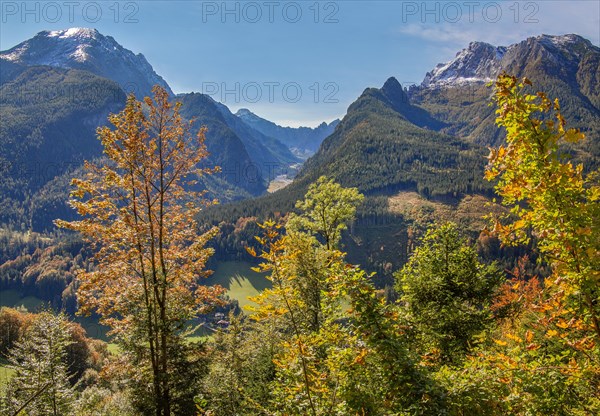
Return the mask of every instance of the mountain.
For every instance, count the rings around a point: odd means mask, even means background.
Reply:
[[[400,190],[415,190],[427,196],[480,192],[488,189],[482,178],[484,155],[481,148],[462,139],[434,131],[442,125],[421,108],[409,103],[405,91],[397,80],[392,77],[386,81],[382,88],[368,88],[348,109],[347,113],[332,135],[325,139],[316,155],[308,160],[299,175],[300,180],[309,177],[311,181],[324,174],[335,178],[347,186],[355,186],[365,193],[390,193]]]
[[[278,139],[265,134],[259,130],[246,123],[241,119],[229,111],[225,105],[217,102],[216,104],[228,125],[239,135],[259,169],[268,174],[269,179],[273,179],[272,174],[276,172],[284,172],[289,167],[300,162],[300,158],[293,154],[291,150]]]
[[[498,47],[482,42],[471,42],[468,47],[459,52],[452,61],[438,64],[433,70],[427,73],[422,84],[423,87],[432,88],[438,88],[448,86],[459,86],[476,83],[486,83],[494,80],[501,71],[501,62],[508,48],[502,46]]]
[[[563,75],[569,78],[575,75],[584,75],[577,73],[582,69],[597,69],[586,73],[587,77],[598,75],[598,69],[590,66],[590,58],[599,53],[600,49],[592,44],[589,40],[574,34],[561,35],[563,36],[542,35],[535,37],[531,37],[521,42],[506,46],[495,46],[482,42],[471,42],[468,47],[457,53],[455,58],[449,62],[439,64],[431,71],[427,73],[421,86],[427,88],[455,87],[471,84],[483,84],[495,80],[503,70],[518,76],[526,72],[543,70],[550,75]],[[599,97],[593,96],[594,101]]]
[[[268,137],[246,125],[241,120],[231,113],[225,105],[217,102],[208,95],[197,93],[179,94],[176,99],[182,103],[181,114],[189,120],[196,119],[200,125],[207,126],[206,143],[210,153],[209,159],[210,163],[220,166],[223,171],[215,176],[221,178],[233,186],[247,192],[236,195],[230,192],[228,197],[224,198],[222,192],[216,196],[227,201],[244,197],[256,196],[265,192],[270,181],[280,172],[287,172],[291,166],[298,163],[299,159],[291,153],[287,147],[275,139]]]
[[[496,128],[494,108],[488,105],[493,90],[485,85],[494,80],[501,71],[520,77],[528,77],[533,83],[536,91],[545,91],[548,96],[559,98],[564,117],[570,121],[572,127],[579,127],[586,133],[588,140],[574,150],[592,166],[597,165],[600,152],[600,49],[589,41],[577,35],[570,34],[560,36],[540,35],[509,46],[494,46],[480,42],[473,42],[466,48],[458,53],[452,61],[438,65],[426,75],[421,85],[410,88],[408,94],[411,103],[421,106],[434,118],[444,124],[440,131],[484,145],[498,145],[503,139],[503,132]]]
[[[242,140],[230,127],[223,116],[222,111],[214,100],[208,95],[195,93],[177,95],[177,100],[182,103],[181,112],[182,116],[189,120],[197,120],[196,129],[205,125],[208,129],[206,136],[206,144],[209,151],[209,164],[220,166],[222,170],[221,174],[213,175],[215,179],[220,179],[229,184],[231,188],[221,192],[220,199],[230,200],[259,195],[266,191],[267,183],[263,175],[254,168],[255,164]]]
[[[104,36],[95,29],[83,28],[71,28],[66,30],[44,31],[6,51],[0,52],[0,59],[15,64],[27,66],[49,66],[70,69],[85,70],[102,77],[110,79],[118,83],[125,92],[134,92],[138,98],[151,95],[151,87],[157,84],[162,86],[172,95],[172,91],[164,79],[157,74],[142,54],[135,54],[122,46],[110,36]]]
[[[106,123],[108,114],[120,111],[124,106],[126,95],[116,83],[86,71],[41,66],[12,68],[12,80],[0,84],[0,171],[0,223],[11,223],[20,228],[24,222],[29,226],[32,222],[32,200],[37,199],[35,221],[45,220],[47,227],[56,216],[47,217],[51,212],[42,213],[46,210],[44,200],[55,198],[43,189],[52,180],[65,174],[69,174],[86,160],[97,158],[103,153],[96,136],[96,128]],[[68,186],[62,190],[62,208],[66,205]],[[0,70],[4,64],[0,62]]]
[[[431,126],[439,126],[439,121],[433,120],[424,109],[409,102],[405,91],[397,80],[392,77],[380,88],[367,88],[348,109],[346,114],[336,127],[334,132],[324,140],[316,154],[307,160],[299,173],[291,184],[275,193],[258,198],[220,207],[212,210],[217,223],[222,220],[235,222],[240,215],[264,217],[291,210],[296,199],[301,198],[309,185],[322,175],[330,176],[345,186],[358,187],[360,191],[374,198],[383,195],[393,195],[400,191],[415,191],[426,197],[452,197],[467,193],[491,193],[491,185],[482,179],[487,149],[469,141],[435,131]]]
[[[265,135],[274,138],[283,143],[298,156],[305,159],[316,152],[324,139],[328,136],[333,133],[340,120],[337,119],[328,124],[324,122],[315,128],[303,127],[296,128],[280,126],[272,122],[258,116],[247,109],[239,109],[235,115],[241,119],[244,123]]]
[[[37,231],[52,229],[52,219],[59,217],[68,218],[73,213],[67,206],[70,178],[79,171],[84,161],[102,158],[102,149],[96,137],[96,128],[106,124],[108,114],[120,111],[124,105],[126,88],[134,83],[145,94],[151,94],[152,84],[157,83],[170,90],[164,80],[155,73],[142,55],[136,55],[119,45],[112,37],[103,35],[93,29],[74,28],[60,31],[45,31],[5,52],[0,53],[0,170],[0,225],[12,224],[17,228],[32,228]],[[210,196],[225,202],[256,196],[266,192],[269,181],[277,174],[298,163],[299,159],[282,143],[255,130],[230,112],[227,107],[202,94],[188,94],[177,97],[183,103],[182,114],[187,119],[198,119],[198,129],[202,124],[208,127],[207,144],[210,155],[207,165],[219,165],[223,172],[201,179]]]
[[[489,146],[501,144],[505,133],[495,125],[495,108],[489,104],[494,90],[487,86],[503,70],[520,77],[527,76],[538,90],[546,91],[548,96],[559,98],[563,112],[570,125],[582,128],[588,137],[579,147],[568,149],[590,169],[598,165],[600,120],[598,109],[600,70],[599,48],[577,35],[552,36],[542,35],[505,47],[498,47],[474,41],[449,62],[439,65],[427,74],[420,85],[405,89],[392,77],[380,88],[367,88],[349,107],[345,116],[312,157],[308,159],[293,182],[276,193],[207,211],[204,218],[216,224],[223,222],[233,231],[218,243],[224,253],[240,253],[249,231],[237,228],[241,218],[265,218],[281,215],[294,209],[294,201],[302,198],[309,184],[322,175],[333,177],[345,186],[357,186],[367,197],[344,243],[351,262],[359,263],[390,279],[389,270],[400,267],[406,260],[414,237],[435,221],[453,220],[476,238],[484,224],[481,217],[492,209],[489,205],[493,185],[482,178]],[[240,115],[249,119],[248,112]]]

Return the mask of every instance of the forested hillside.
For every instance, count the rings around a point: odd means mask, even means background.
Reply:
[[[596,172],[589,173],[560,154],[562,142],[577,143],[586,135],[568,126],[558,103],[543,93],[526,94],[530,81],[502,74],[495,84],[496,122],[507,130],[506,144],[491,148],[484,178],[495,183],[494,189],[505,209],[490,213],[488,236],[496,236],[505,246],[533,245],[548,266],[548,276],[531,275],[524,255],[510,271],[481,257],[479,248],[454,222],[432,221],[403,266],[393,271],[394,287],[377,291],[372,275],[348,261],[341,244],[343,233],[350,228],[365,197],[356,187],[345,187],[325,175],[317,178],[295,204],[296,213],[258,223],[257,247],[245,247],[272,285],[250,299],[245,313],[215,313],[214,334],[201,341],[191,337],[197,318],[227,302],[222,287],[197,284],[213,251],[206,244],[219,232],[215,227],[198,233],[198,214],[208,201],[184,185],[193,169],[207,156],[204,131],[193,132],[189,123],[179,116],[180,105],[168,102],[168,93],[157,86],[148,112],[131,96],[123,112],[109,118],[114,127],[98,131],[110,165],[87,165],[85,178],[76,180],[71,202],[83,217],[81,221],[57,221],[58,226],[79,232],[96,253],[94,266],[77,271],[79,310],[97,313],[111,331],[119,350],[89,339],[62,314],[44,312],[34,315],[7,308],[0,311],[0,326],[7,335],[0,347],[13,372],[0,401],[2,411],[18,414],[27,407],[38,414],[203,415],[294,415],[369,414],[472,415],[595,414],[600,410],[600,311],[598,307],[600,191]],[[396,201],[395,210],[407,209]]]
[[[0,204],[2,208],[0,216],[2,222],[24,230],[32,227],[32,222],[43,223],[42,230],[50,225],[48,221],[39,217],[33,219],[30,199],[36,195],[37,203],[44,203],[44,198],[52,199],[53,188],[43,188],[56,177],[80,167],[86,159],[92,159],[101,155],[101,147],[96,138],[96,128],[104,123],[109,113],[119,111],[124,105],[125,95],[116,83],[84,71],[62,69],[47,67],[21,67],[11,75],[12,80],[3,83],[0,87],[0,115],[3,121],[0,133],[0,162],[3,174],[0,180]],[[59,191],[63,200],[68,193],[63,187]]]

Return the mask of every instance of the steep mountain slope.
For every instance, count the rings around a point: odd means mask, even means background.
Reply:
[[[212,98],[206,95],[197,93],[181,94],[176,99],[182,103],[181,115],[190,120],[198,120],[195,126],[196,130],[202,126],[207,126],[206,144],[210,153],[209,164],[221,166],[222,172],[214,177],[228,183],[232,188],[221,196],[228,195],[224,200],[237,199],[241,196],[246,196],[259,195],[266,190],[266,180],[253,168],[254,163],[240,138],[227,124],[220,110]]]
[[[0,222],[15,222],[19,225],[25,218],[29,218],[29,199],[52,179],[78,167],[87,159],[92,159],[101,155],[101,147],[96,137],[96,128],[105,123],[109,113],[122,110],[126,97],[121,88],[114,82],[85,71],[46,67],[22,67],[13,74],[13,79],[0,85],[0,163]],[[64,197],[69,193],[65,188]]]
[[[301,161],[287,146],[277,139],[267,135],[249,125],[229,111],[229,110],[224,104],[216,103],[229,127],[241,138],[260,171],[270,180],[273,179],[271,174],[283,170],[292,165]]]
[[[319,146],[326,137],[333,133],[340,120],[337,119],[328,124],[324,122],[315,128],[303,127],[296,128],[280,126],[272,122],[258,116],[247,109],[239,109],[235,115],[241,119],[244,123],[266,135],[275,138],[283,143],[297,155],[305,158],[317,151]]]
[[[506,47],[498,47],[475,41],[457,55],[455,59],[445,64],[440,64],[426,75],[422,84],[409,90],[410,101],[425,108],[432,116],[445,124],[441,131],[485,145],[498,144],[503,138],[503,132],[494,126],[495,115],[493,107],[488,106],[492,90],[485,85],[495,79],[502,70],[519,77],[527,77],[533,81],[536,90],[543,90],[551,97],[559,98],[564,115],[571,122],[571,126],[582,128],[588,136],[587,143],[577,149],[589,163],[596,164],[600,148],[600,49],[587,40],[576,35],[550,36],[540,35]]]
[[[152,86],[156,84],[161,85],[172,95],[170,87],[153,69],[142,54],[136,55],[116,42],[114,38],[100,34],[96,29],[80,28],[71,28],[66,30],[50,31],[44,31],[6,51],[0,52],[0,59],[25,66],[37,66],[42,65],[62,68],[87,70],[95,74],[116,81],[126,93],[133,92],[139,97],[150,95]]]
[[[459,139],[432,131],[443,126],[422,109],[409,103],[403,89],[396,79],[390,78],[381,89],[368,88],[349,108],[347,114],[330,137],[324,141],[316,155],[307,162],[300,175],[301,180],[313,180],[320,175],[325,174],[336,178],[346,185],[357,186],[362,192],[391,192],[402,189],[414,189],[427,196],[444,195],[466,192],[481,192],[490,188],[481,178],[484,161],[484,154],[481,148]]]

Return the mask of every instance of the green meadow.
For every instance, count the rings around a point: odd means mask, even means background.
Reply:
[[[205,282],[209,285],[217,284],[223,286],[227,291],[229,297],[238,301],[241,308],[252,303],[247,297],[255,296],[265,289],[271,287],[271,282],[266,278],[264,274],[258,273],[252,270],[253,265],[251,263],[239,261],[228,261],[219,263],[214,272]]]

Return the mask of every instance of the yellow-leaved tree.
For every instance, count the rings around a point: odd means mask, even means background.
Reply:
[[[598,181],[600,170],[585,173],[582,164],[576,165],[562,154],[560,146],[565,143],[576,143],[584,139],[584,134],[575,129],[566,129],[566,122],[561,113],[558,99],[552,101],[542,92],[532,95],[524,93],[524,88],[531,83],[526,79],[520,82],[517,78],[503,74],[496,81],[497,124],[507,130],[506,145],[491,150],[486,178],[499,180],[495,190],[502,198],[502,203],[511,207],[510,216],[497,222],[495,228],[504,244],[526,243],[533,234],[540,252],[553,268],[553,275],[547,283],[558,285],[560,295],[569,306],[573,315],[588,332],[596,344],[600,342],[600,189]]]
[[[493,307],[498,317],[498,326],[473,354],[468,356],[460,372],[444,369],[438,374],[447,388],[451,414],[515,414],[591,415],[600,412],[600,241],[599,237],[600,195],[597,170],[586,172],[582,164],[576,165],[563,151],[569,143],[577,143],[585,138],[577,129],[567,129],[557,100],[551,100],[542,92],[532,95],[526,91],[532,86],[529,80],[501,74],[495,84],[496,123],[506,129],[506,144],[491,150],[486,175],[489,180],[497,180],[496,190],[503,204],[512,208],[508,214],[494,220],[494,231],[505,245],[533,242],[543,258],[551,267],[551,274],[540,283],[538,279],[526,275],[523,261],[514,271],[515,278],[505,284]]]
[[[152,398],[143,409],[145,414],[170,415],[174,410],[174,360],[180,359],[187,322],[205,308],[218,300],[221,288],[199,285],[199,278],[206,276],[205,264],[212,252],[205,244],[218,230],[213,229],[201,235],[197,234],[196,214],[208,203],[202,192],[193,191],[199,176],[213,173],[216,169],[199,168],[199,164],[208,156],[203,128],[192,135],[192,123],[183,120],[179,112],[180,103],[171,103],[165,90],[156,85],[153,98],[145,97],[143,104],[130,95],[123,111],[108,117],[113,126],[97,129],[106,158],[101,164],[85,163],[85,176],[72,182],[75,187],[70,203],[82,218],[78,221],[57,221],[57,226],[80,232],[95,251],[95,268],[79,272],[78,300],[82,312],[98,312],[102,322],[110,326],[117,341],[130,359],[132,385],[141,390],[149,386],[139,397]]]

